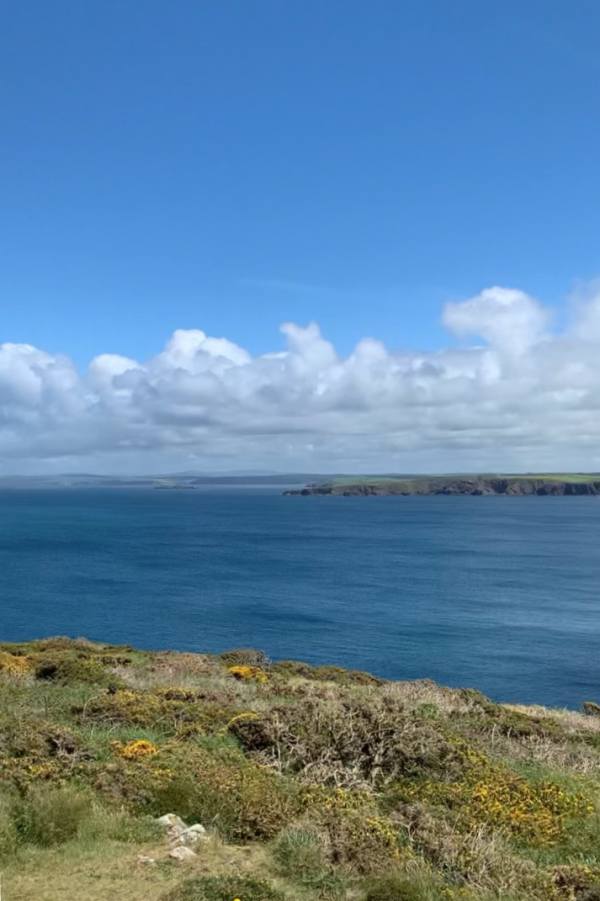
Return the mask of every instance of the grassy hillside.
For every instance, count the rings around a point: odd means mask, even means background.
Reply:
[[[79,640],[51,639],[29,644],[0,646],[0,843],[3,901],[118,898],[127,901],[305,901],[352,898],[356,901],[433,901],[437,899],[600,900],[600,718],[593,704],[587,714],[495,705],[476,691],[447,689],[428,682],[385,683],[366,674],[290,662],[270,665],[259,652],[240,651],[221,656],[144,652]],[[190,824],[201,823],[208,831],[183,862],[169,856],[174,845],[155,818],[174,813]]]
[[[515,480],[520,479],[578,483],[586,483],[600,478],[600,473],[515,473],[511,474],[493,473],[480,473],[476,474],[448,474],[413,476],[373,475],[353,476],[345,476],[336,477],[331,480],[332,484],[339,485],[354,484],[361,481],[371,483],[381,482],[385,483],[400,482],[408,484],[415,482],[433,482],[438,481],[443,482],[449,479],[461,478],[468,479],[506,479]]]

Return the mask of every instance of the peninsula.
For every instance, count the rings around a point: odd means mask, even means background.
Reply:
[[[591,496],[600,495],[600,473],[532,474],[486,474],[415,476],[371,476],[337,477],[327,481],[308,484],[304,487],[285,490],[284,495],[308,496],[315,495],[360,496],[386,496],[390,495],[411,496],[416,495],[525,496],[529,495],[546,496]]]

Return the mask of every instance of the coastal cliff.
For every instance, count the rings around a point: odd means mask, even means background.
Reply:
[[[352,496],[385,496],[392,495],[407,496],[430,495],[509,496],[600,496],[600,476],[591,477],[500,476],[436,477],[412,478],[363,478],[334,480],[318,484],[310,484],[302,488],[286,490],[283,494],[298,496],[323,495]]]

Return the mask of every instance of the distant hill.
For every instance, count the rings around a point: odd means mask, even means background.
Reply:
[[[332,478],[331,474],[305,473],[284,473],[260,474],[256,473],[212,474],[184,473],[125,475],[103,475],[88,473],[63,473],[54,475],[22,475],[0,476],[0,489],[38,489],[97,488],[133,488],[186,489],[215,486],[233,487],[238,486],[296,486]]]

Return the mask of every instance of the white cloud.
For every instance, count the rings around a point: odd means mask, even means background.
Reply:
[[[503,288],[496,286],[483,291],[478,296],[466,301],[448,304],[444,311],[443,323],[458,336],[480,336],[492,346],[504,351],[514,353],[522,353],[540,340],[544,333],[549,316],[540,303],[522,291]]]
[[[376,339],[364,338],[349,356],[342,358],[313,322],[305,328],[289,323],[282,325],[286,348],[255,357],[228,339],[210,337],[200,330],[176,330],[160,354],[144,362],[107,352],[95,358],[82,375],[67,357],[50,354],[30,345],[0,344],[0,463],[4,471],[62,469],[136,470],[262,468],[279,470],[438,471],[520,469],[600,469],[600,286],[597,282],[578,294],[573,321],[560,333],[550,332],[550,310],[523,292],[494,286],[465,301],[446,305],[442,322],[462,342],[435,352],[392,352]]]

